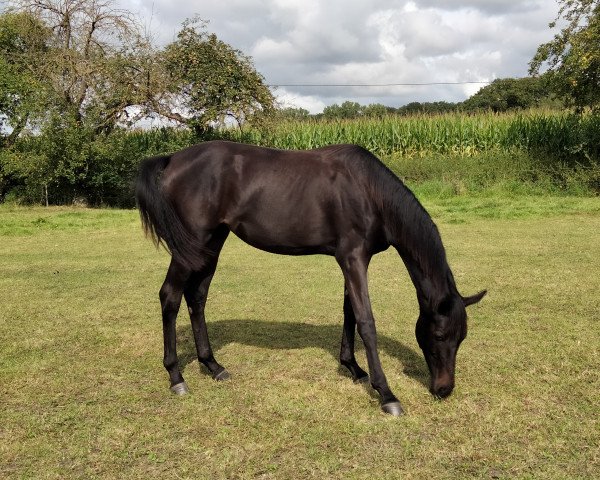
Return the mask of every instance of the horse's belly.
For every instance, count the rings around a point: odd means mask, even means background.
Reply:
[[[305,219],[279,218],[271,212],[268,218],[253,217],[240,220],[229,225],[232,232],[247,243],[255,247],[269,252],[292,255],[300,255],[320,253],[333,254],[337,243],[337,237],[332,226],[313,219]]]

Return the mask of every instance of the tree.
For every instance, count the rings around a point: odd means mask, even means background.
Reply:
[[[289,120],[307,120],[310,116],[310,112],[303,108],[289,107],[278,109],[276,113],[277,117],[282,119]]]
[[[424,112],[424,108],[422,104],[423,103],[418,102],[414,101],[416,102],[411,102],[399,108],[398,109],[398,113],[404,115],[410,115],[421,114]]]
[[[333,104],[324,108],[323,113],[323,117],[330,119],[346,119],[360,117],[363,113],[363,108],[358,102],[344,101],[341,105]]]
[[[1,16],[4,23],[20,19],[28,19],[29,24],[38,26],[6,32],[10,40],[4,43],[12,47],[16,44],[27,45],[32,54],[14,56],[11,49],[0,50],[0,57],[5,61],[12,62],[14,70],[27,73],[48,94],[38,100],[43,108],[38,109],[43,117],[47,118],[50,111],[56,110],[65,115],[72,115],[76,122],[90,124],[98,131],[109,131],[129,116],[128,108],[143,103],[145,77],[140,59],[147,43],[142,34],[140,27],[129,12],[115,8],[112,0],[21,0],[12,2],[9,12]],[[25,100],[26,94],[19,97]]]
[[[42,66],[42,59],[47,49],[46,44],[50,34],[49,30],[33,16],[25,13],[8,13],[0,16],[0,146],[8,147],[13,144],[32,116],[39,114],[41,106],[48,93],[44,84],[40,82],[37,73]]]
[[[202,133],[218,122],[224,122],[226,117],[235,119],[239,125],[250,120],[255,121],[273,110],[274,98],[250,59],[206,31],[195,19],[185,23],[176,41],[163,49],[154,46],[131,13],[115,7],[115,0],[11,0],[9,8],[0,12],[0,165],[0,199],[8,192],[16,192],[17,197],[37,201],[43,190],[51,202],[60,203],[78,196],[101,202],[129,183],[138,159],[130,149],[119,149],[124,137],[123,132],[138,119],[152,116],[172,119]],[[111,157],[121,151],[121,161]],[[153,155],[160,152],[150,148],[148,153]]]
[[[558,22],[562,17],[567,25],[550,41],[539,46],[537,51],[529,65],[531,74],[539,74],[543,67],[547,67],[549,80],[553,88],[558,94],[563,96],[580,111],[587,107],[595,109],[600,105],[600,0],[559,0],[561,7],[555,21],[549,24],[550,28],[555,28]]]
[[[21,0],[12,2],[9,9],[0,15],[0,111],[4,123],[2,133],[4,147],[0,155],[0,189],[18,189],[22,192],[38,192],[42,189],[63,197],[82,195],[91,162],[91,146],[96,139],[111,132],[129,119],[129,107],[135,107],[137,115],[143,115],[143,101],[146,96],[143,47],[146,43],[132,15],[127,12],[114,8],[111,0]]]
[[[462,107],[466,110],[491,110],[495,112],[501,112],[509,110],[531,108],[539,105],[542,100],[548,97],[547,89],[542,78],[536,77],[496,79],[490,84],[481,89],[467,100],[463,102]]]
[[[363,108],[363,114],[368,117],[377,118],[381,118],[386,116],[393,112],[394,109],[386,106],[382,104],[370,104]]]
[[[455,111],[457,108],[457,104],[443,101],[439,101],[435,102],[411,102],[403,106],[396,109],[396,113],[400,115],[432,114],[441,114]]]
[[[274,97],[261,76],[255,69],[250,58],[206,31],[206,23],[197,18],[186,20],[177,36],[177,40],[167,46],[162,57],[166,82],[166,93],[159,95],[154,104],[156,111],[165,117],[193,128],[200,134],[210,128],[216,122],[225,123],[228,118],[235,120],[240,128],[247,121],[257,121],[274,111]]]

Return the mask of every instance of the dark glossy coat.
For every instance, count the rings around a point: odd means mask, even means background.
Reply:
[[[344,320],[340,359],[356,381],[369,380],[380,395],[383,410],[397,416],[403,411],[389,387],[378,356],[375,325],[367,289],[367,269],[372,255],[393,246],[403,259],[416,289],[420,310],[415,333],[431,373],[431,392],[438,397],[446,397],[452,392],[457,349],[467,333],[466,306],[478,302],[486,291],[465,299],[458,293],[438,230],[428,214],[408,188],[371,153],[355,145],[338,145],[307,151],[285,151],[214,140],[166,156],[150,158],[142,163],[136,187],[136,197],[145,231],[171,251],[172,261],[160,293],[164,330],[165,364],[174,392],[188,391],[178,366],[175,341],[175,320],[183,294],[188,305],[199,359],[217,379],[228,378],[228,373],[214,358],[209,342],[204,315],[204,305],[219,253],[230,230],[253,247],[275,253],[291,255],[324,254],[335,256],[345,277]],[[354,358],[354,340],[356,327],[365,345],[369,374],[362,370]]]

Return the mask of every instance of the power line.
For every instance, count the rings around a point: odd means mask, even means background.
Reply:
[[[456,85],[479,84],[490,84],[492,81],[466,81],[462,82],[426,82],[404,83],[392,83],[370,84],[327,84],[305,83],[286,84],[282,83],[272,84],[268,84],[269,87],[383,87],[406,86],[424,86],[447,85]]]

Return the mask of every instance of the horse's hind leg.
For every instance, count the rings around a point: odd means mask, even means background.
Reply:
[[[215,380],[225,380],[229,378],[228,371],[215,360],[209,340],[205,318],[205,306],[209,287],[214,274],[214,268],[212,271],[194,272],[190,278],[184,292],[185,298],[188,306],[196,348],[199,362],[206,366]]]
[[[344,288],[344,303],[343,307],[344,317],[344,323],[340,354],[340,363],[349,370],[354,381],[360,383],[368,382],[368,375],[358,364],[355,357],[355,344],[356,320],[349,297],[347,288]]]
[[[190,275],[190,270],[172,259],[166,277],[159,294],[161,304],[163,325],[164,347],[164,358],[163,363],[169,375],[171,390],[177,394],[185,394],[188,390],[180,371],[176,348],[176,319],[180,305],[184,287]]]
[[[225,380],[229,378],[229,372],[215,360],[209,340],[205,318],[205,306],[208,292],[217,264],[218,256],[229,231],[224,229],[214,232],[207,246],[214,254],[206,257],[206,265],[202,270],[192,272],[185,286],[184,293],[190,316],[196,347],[199,362],[206,366],[215,380]]]

